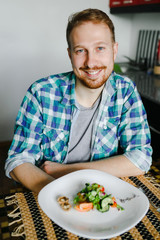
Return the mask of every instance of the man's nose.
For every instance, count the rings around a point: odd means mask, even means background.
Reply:
[[[89,68],[93,68],[97,66],[97,57],[95,52],[93,51],[88,51],[86,55],[85,64],[85,66]]]

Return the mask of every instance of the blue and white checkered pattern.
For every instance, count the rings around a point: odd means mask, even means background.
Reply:
[[[48,160],[63,163],[67,155],[70,131],[75,109],[75,76],[73,72],[69,72],[47,77],[37,81],[31,85],[26,94],[21,105],[16,121],[14,137],[9,151],[9,155],[6,161],[6,173],[9,177],[9,172],[15,167],[24,162],[31,162],[38,165],[44,160]],[[151,162],[152,149],[150,145],[150,133],[145,110],[135,85],[129,78],[120,76],[113,72],[109,78],[103,90],[101,103],[99,109],[98,116],[94,125],[91,150],[91,157],[90,161],[106,158],[117,154],[119,143],[122,148],[125,155],[137,166],[146,172],[150,168]]]

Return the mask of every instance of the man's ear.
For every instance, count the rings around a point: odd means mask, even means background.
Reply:
[[[67,47],[68,55],[71,61],[71,52],[70,48],[68,48]]]
[[[114,61],[115,61],[118,51],[118,44],[119,43],[115,42],[113,47],[114,57]]]

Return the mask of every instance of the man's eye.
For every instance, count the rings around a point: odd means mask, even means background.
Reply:
[[[104,47],[99,47],[97,48],[99,52],[100,51],[101,51],[105,49]]]
[[[81,54],[85,52],[84,49],[78,49],[77,51],[76,49],[76,54]]]

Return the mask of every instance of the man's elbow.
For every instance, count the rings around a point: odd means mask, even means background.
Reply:
[[[19,182],[14,172],[14,170],[13,170],[9,173],[11,177],[11,178],[17,182]]]

